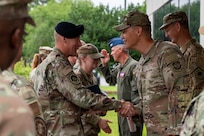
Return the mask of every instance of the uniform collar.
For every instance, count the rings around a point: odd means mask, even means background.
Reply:
[[[186,43],[183,47],[180,47],[180,49],[183,55],[185,53],[189,46],[196,42],[196,40],[195,39],[191,39],[190,41]]]

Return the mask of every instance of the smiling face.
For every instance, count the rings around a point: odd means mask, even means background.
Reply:
[[[138,30],[139,26],[132,26],[122,31],[121,37],[124,41],[126,50],[127,49],[135,49],[135,45],[136,47],[139,39]]]
[[[66,56],[77,56],[77,49],[82,45],[80,41],[80,37],[73,38],[67,39],[69,38],[64,38],[63,36],[63,51]]]
[[[179,26],[178,28],[179,23],[175,22],[177,23],[173,23],[169,25],[164,28],[165,32],[165,36],[166,38],[170,38],[172,40],[170,41],[177,44],[178,42],[178,38]]]
[[[120,53],[121,51],[121,47],[119,46],[115,46],[111,48],[111,54],[114,60],[114,61],[118,62],[119,60]]]

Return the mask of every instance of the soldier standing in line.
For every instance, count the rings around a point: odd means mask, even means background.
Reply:
[[[0,0],[0,44],[1,48],[0,53],[0,74],[4,70],[8,68],[11,64],[19,55],[22,51],[23,35],[25,34],[24,27],[27,22],[34,25],[34,21],[32,19],[28,14],[27,5],[32,0]],[[31,110],[23,100],[18,96],[14,90],[11,90],[7,77],[0,75],[0,113],[1,117],[0,122],[0,136],[6,136],[10,135],[15,136],[35,136],[35,130],[33,114]]]
[[[204,62],[203,64],[204,56],[204,50],[202,46],[193,39],[190,33],[188,19],[186,13],[182,11],[181,11],[176,12],[170,13],[163,17],[163,24],[160,28],[161,30],[165,30],[165,35],[166,37],[171,39],[171,41],[179,46],[181,51],[184,56],[187,67],[187,71],[190,76],[190,87],[189,92],[184,92],[187,93],[189,94],[184,96],[187,98],[181,98],[180,100],[184,99],[184,105],[186,105],[196,96],[201,92],[204,84]]]
[[[36,68],[47,56],[47,55],[54,49],[48,46],[40,46],[39,49],[39,53],[35,54],[34,55],[32,63],[32,71],[30,73],[30,78],[31,82],[34,82],[35,76],[35,72]]]
[[[185,94],[182,93],[188,90],[188,85],[185,86],[185,81],[188,77],[185,70],[185,62],[182,54],[179,49],[175,46],[168,42],[156,41],[151,38],[151,24],[147,15],[141,12],[137,11],[132,11],[127,14],[124,18],[122,24],[113,27],[118,31],[122,32],[121,37],[124,40],[126,49],[132,49],[136,50],[141,53],[141,57],[136,67],[136,85],[139,93],[140,99],[140,103],[137,105],[135,105],[135,115],[143,115],[144,122],[146,126],[148,136],[156,136],[179,135],[180,131],[181,124],[181,119],[184,112],[182,108],[178,98]],[[119,114],[123,114],[122,110]]]
[[[139,101],[139,95],[137,91],[135,81],[134,79],[135,75],[134,68],[136,67],[137,61],[132,58],[129,54],[129,52],[125,47],[124,43],[122,39],[118,37],[116,37],[109,40],[108,44],[111,50],[111,55],[112,55],[115,62],[119,62],[119,66],[118,64],[111,72],[108,64],[110,57],[106,50],[104,49],[100,52],[106,57],[101,59],[102,64],[99,67],[103,74],[105,78],[107,83],[112,84],[116,84],[117,82],[117,92],[118,100],[123,100],[132,102],[133,104],[137,104]],[[143,126],[142,119],[140,122],[138,119],[137,126],[139,127],[134,126],[134,130],[130,130],[129,126],[128,125],[128,121],[126,117],[122,117],[122,116],[118,114],[118,122],[119,132],[120,136],[127,136],[134,135],[141,136],[142,134],[142,124]]]
[[[203,136],[204,134],[204,91],[202,91],[199,95],[192,100],[188,106],[185,112],[182,120],[183,126],[181,131],[180,136],[193,136],[191,135],[199,136]],[[203,26],[199,28],[199,33],[204,35],[204,26]]]
[[[95,88],[94,89],[95,91],[98,87],[98,91],[100,91],[97,79],[94,75],[93,72],[93,70],[97,68],[100,60],[100,58],[104,57],[98,50],[96,46],[92,44],[88,43],[79,48],[77,51],[79,62],[79,69],[77,70],[76,71],[77,76],[81,79],[82,85],[83,85],[88,88],[91,87]],[[100,129],[107,133],[111,133],[111,129],[108,124],[111,121],[104,119],[103,119],[99,116],[101,115],[105,116],[104,112],[98,112],[100,113],[92,114],[83,114],[81,117],[84,130],[85,136],[98,136],[98,134],[100,131]],[[102,95],[102,91],[97,93],[101,93]]]
[[[123,102],[111,99],[106,96],[101,95],[92,93],[87,89],[83,87],[80,80],[77,76],[73,71],[70,63],[67,58],[70,56],[77,56],[76,50],[81,46],[80,37],[84,30],[84,25],[76,25],[72,23],[68,22],[61,22],[56,25],[54,33],[55,45],[53,50],[41,64],[37,67],[36,72],[36,79],[34,83],[34,89],[37,91],[44,115],[47,127],[48,127],[48,135],[69,136],[84,136],[84,133],[81,120],[82,109],[103,110],[115,110],[119,111],[128,106],[131,108],[127,112],[129,117],[134,110],[128,102]]]

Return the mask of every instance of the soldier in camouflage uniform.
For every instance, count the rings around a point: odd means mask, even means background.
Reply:
[[[109,40],[108,44],[111,50],[111,55],[112,55],[115,62],[119,62],[119,66],[118,64],[111,72],[108,63],[110,59],[110,57],[106,50],[104,49],[100,52],[105,56],[104,60],[102,57],[101,61],[102,63],[99,67],[103,74],[106,80],[109,84],[116,84],[117,82],[117,95],[119,100],[123,100],[132,102],[136,105],[139,101],[139,95],[136,88],[134,87],[136,86],[134,78],[135,77],[134,68],[136,67],[137,61],[132,58],[129,54],[129,52],[125,47],[124,43],[122,39],[118,37],[116,37]],[[126,117],[122,117],[122,116],[118,114],[118,122],[119,132],[120,136],[126,136],[135,135],[139,136],[142,135],[142,127],[138,127],[143,125],[143,123],[141,122],[137,122],[138,126],[137,129],[134,125],[135,131],[130,132],[130,129],[128,125],[128,121]]]
[[[25,23],[27,22],[34,25],[32,18],[28,15],[27,4],[32,0],[0,0],[0,44],[1,48],[0,53],[0,72],[8,68],[14,60],[20,54],[22,49],[23,35],[25,34],[24,29]],[[0,75],[0,117],[1,115],[0,124],[0,136],[35,136],[35,134],[33,114],[31,110],[23,100],[17,95],[15,91],[11,89],[7,81],[7,77]]]
[[[185,99],[189,99],[186,102],[188,103],[196,96],[202,91],[202,87],[204,84],[204,62],[203,64],[204,56],[204,50],[202,46],[193,39],[190,33],[189,28],[188,19],[186,13],[182,11],[177,11],[179,12],[175,12],[167,14],[163,19],[163,25],[159,28],[165,30],[165,35],[166,37],[171,39],[171,41],[179,46],[181,51],[184,56],[187,67],[187,71],[190,76],[190,88],[188,94]],[[186,105],[188,104],[183,104]]]
[[[105,57],[101,54],[100,54],[96,46],[93,45],[89,43],[80,47],[77,51],[80,66],[79,70],[76,70],[76,73],[81,80],[82,84],[83,85],[88,88],[88,87],[93,86],[98,86],[98,82],[92,71],[96,68],[98,67],[98,65],[100,58]],[[100,133],[100,127],[104,132],[108,133],[111,133],[111,130],[107,123],[111,121],[109,121],[105,119],[100,118],[100,116],[98,115],[105,115],[102,113],[103,114],[98,113],[98,114],[83,114],[81,118],[82,118],[82,122],[84,130],[85,136],[98,136],[99,131]]]
[[[114,27],[117,31],[121,31],[122,32],[121,36],[125,43],[125,47],[128,49],[132,49],[136,50],[141,53],[141,57],[135,69],[136,73],[136,84],[140,97],[140,103],[137,105],[135,105],[135,114],[143,115],[144,122],[146,126],[148,136],[156,136],[179,135],[180,131],[181,121],[184,111],[179,100],[186,93],[182,93],[188,91],[188,86],[185,86],[185,80],[189,80],[187,76],[184,75],[186,74],[185,67],[185,62],[182,54],[178,48],[170,43],[169,42],[155,41],[151,38],[151,24],[147,15],[138,11],[132,11],[127,14],[124,18],[123,23]]]
[[[39,53],[34,54],[33,60],[32,63],[32,71],[30,73],[30,78],[31,82],[34,82],[35,76],[35,72],[36,68],[47,56],[47,55],[54,49],[48,46],[40,46],[39,49]]]
[[[121,110],[130,105],[128,102],[122,102],[115,100],[113,100],[105,96],[98,94],[91,93],[88,89],[85,89],[82,85],[80,80],[74,72],[73,73],[72,66],[68,60],[68,56],[77,56],[76,50],[81,46],[80,36],[84,30],[83,25],[76,25],[72,23],[68,22],[59,22],[55,28],[54,34],[55,42],[55,46],[53,50],[41,64],[37,67],[36,72],[36,79],[34,83],[34,88],[37,92],[41,104],[45,119],[48,130],[48,135],[61,136],[83,136],[84,134],[81,119],[82,109],[103,110],[111,110],[115,109],[117,110]],[[135,110],[131,108],[127,113],[131,113]],[[127,114],[130,116],[132,114]]]
[[[191,101],[189,106],[188,106],[186,111],[182,120],[183,126],[182,130],[181,131],[180,136],[204,136],[204,92],[203,90],[200,94]]]
[[[192,100],[188,106],[182,120],[183,126],[181,131],[180,136],[204,136],[204,91],[202,91],[199,95]],[[199,28],[199,33],[204,35],[204,26],[203,26]]]
[[[13,72],[15,63],[20,60],[21,54],[19,52],[16,58],[8,69],[3,71],[2,72],[3,78],[4,76],[6,81],[7,80],[13,90],[15,90],[20,97],[21,95],[21,99],[22,97],[30,107],[32,110],[34,114],[35,119],[36,135],[37,136],[45,136],[47,135],[47,131],[45,123],[43,119],[43,115],[41,110],[41,106],[37,98],[37,96],[32,84],[25,78],[21,76],[16,74]],[[20,50],[18,51],[20,52]]]

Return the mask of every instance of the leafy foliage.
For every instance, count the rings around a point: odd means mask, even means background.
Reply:
[[[109,6],[100,5],[95,7],[90,0],[35,0],[30,6],[31,11],[30,12],[31,16],[32,16],[36,23],[36,27],[28,26],[26,27],[27,29],[28,36],[25,37],[25,41],[23,49],[23,55],[24,59],[31,60],[34,54],[37,53],[40,46],[49,46],[54,47],[54,40],[53,36],[54,28],[58,22],[63,21],[67,21],[72,22],[76,24],[82,24],[86,27],[84,33],[81,38],[81,39],[87,42],[95,44],[101,51],[102,48],[109,49],[107,43],[110,38],[119,36],[121,35],[112,28],[112,27],[118,24],[122,21],[124,15],[129,11],[135,9],[145,12],[146,5],[139,5],[138,3],[136,7],[133,3],[129,5],[126,11],[120,7],[110,9]],[[131,57],[138,59],[140,55],[136,52],[131,51]]]
[[[19,75],[23,76],[28,79],[29,79],[29,74],[31,70],[31,67],[27,66],[25,67],[23,63],[23,61],[20,61],[16,63],[14,69],[14,73],[15,73]]]

